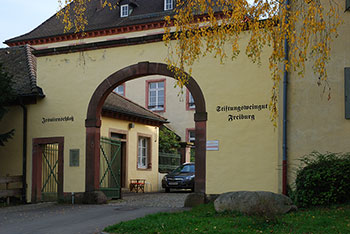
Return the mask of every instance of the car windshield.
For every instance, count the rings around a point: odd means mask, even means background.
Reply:
[[[177,168],[172,172],[177,173],[187,173],[191,172],[194,173],[195,171],[195,165],[193,164],[186,164],[188,165],[183,165]]]

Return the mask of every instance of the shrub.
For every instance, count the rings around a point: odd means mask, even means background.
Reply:
[[[295,183],[296,189],[293,195],[298,206],[305,207],[323,205],[328,205],[350,201],[349,193],[350,195],[350,153],[343,154],[337,153],[328,153],[322,154],[318,152],[313,152],[310,154],[305,156],[300,160],[303,162],[304,166],[298,169]]]

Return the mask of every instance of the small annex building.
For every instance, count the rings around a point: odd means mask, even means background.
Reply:
[[[296,169],[300,164],[299,158],[316,150],[322,152],[350,152],[350,77],[350,9],[344,8],[346,0],[339,0],[344,11],[340,11],[340,17],[343,22],[338,31],[339,35],[333,42],[328,65],[328,84],[331,89],[331,100],[317,83],[319,78],[312,71],[311,57],[306,63],[304,79],[292,70],[288,75],[288,82],[280,82],[278,116],[275,127],[271,121],[269,107],[273,83],[268,61],[272,49],[267,47],[262,51],[260,64],[255,64],[242,52],[233,60],[226,60],[224,64],[209,55],[196,62],[186,87],[192,95],[195,107],[193,112],[195,139],[195,163],[196,167],[195,192],[209,194],[219,194],[230,191],[254,191],[258,190],[285,193],[288,185],[293,185]],[[22,136],[19,129],[13,141],[21,144],[11,143],[0,149],[0,159],[10,154],[21,159],[22,150],[26,152],[27,201],[32,201],[36,186],[32,177],[36,170],[32,160],[36,153],[36,139],[45,138],[64,137],[64,185],[62,189],[64,193],[92,191],[100,189],[101,168],[97,166],[102,156],[100,152],[100,136],[124,138],[123,131],[128,131],[129,144],[136,144],[137,139],[150,139],[155,151],[157,126],[148,123],[155,121],[149,118],[132,128],[131,121],[124,121],[121,112],[113,113],[108,109],[103,109],[105,101],[112,90],[126,82],[147,77],[174,78],[175,74],[169,70],[165,61],[169,51],[162,40],[164,32],[164,17],[171,15],[175,2],[171,0],[121,0],[118,7],[111,9],[102,7],[100,0],[92,0],[87,3],[86,17],[89,23],[85,29],[84,35],[73,30],[64,33],[64,27],[57,17],[53,16],[28,33],[8,40],[4,43],[11,47],[30,45],[36,60],[36,80],[31,80],[31,73],[26,79],[29,87],[26,107],[28,116],[26,143],[27,149],[21,149]],[[0,124],[0,131],[22,125],[23,109],[18,105],[12,107]],[[136,162],[136,146],[127,151],[129,172],[148,173],[156,167],[156,157],[151,157],[152,164],[142,163],[140,171]],[[80,154],[79,167],[69,167],[71,150]],[[249,30],[241,34],[238,43],[244,48],[249,40]],[[120,122],[114,133],[108,123],[113,121],[114,114]],[[67,117],[67,121],[43,123],[43,119],[58,118]],[[16,173],[21,173],[1,163],[0,170],[11,170]],[[167,97],[166,102],[174,101],[176,97]],[[21,164],[22,160],[11,158],[15,162]],[[136,134],[136,126],[142,134]],[[288,97],[283,103],[282,96]],[[126,92],[133,92],[132,87]]]
[[[4,133],[15,128],[14,137],[7,142],[4,147],[0,147],[0,177],[7,175],[13,176],[27,174],[29,176],[23,180],[32,180],[32,201],[57,199],[57,195],[63,195],[69,191],[76,191],[74,187],[83,180],[83,175],[78,174],[76,169],[85,164],[79,148],[65,151],[65,137],[54,133],[56,128],[63,124],[68,127],[77,120],[75,115],[54,115],[50,113],[50,109],[45,110],[40,124],[48,127],[46,131],[42,132],[36,137],[31,139],[33,145],[32,152],[32,162],[26,162],[27,154],[27,147],[28,130],[36,127],[31,124],[31,119],[26,106],[36,105],[40,110],[40,105],[50,96],[50,92],[45,92],[37,85],[36,68],[36,58],[32,55],[29,45],[0,49],[0,62],[7,73],[12,76],[14,94],[16,98],[9,105],[10,112],[6,114],[1,122],[0,132]],[[100,188],[109,198],[119,198],[121,188],[129,188],[129,180],[140,178],[145,180],[145,192],[157,191],[159,187],[158,174],[158,147],[159,127],[167,122],[166,119],[113,92],[108,95],[102,107],[101,129],[100,152],[101,156],[98,164],[100,168]],[[64,111],[64,102],[59,110]]]

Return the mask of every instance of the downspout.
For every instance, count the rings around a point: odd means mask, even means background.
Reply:
[[[282,173],[282,193],[287,196],[287,168],[288,170],[287,163],[287,110],[288,98],[287,94],[288,88],[287,90],[288,84],[288,75],[289,75],[287,70],[286,65],[284,65],[284,69],[283,88],[283,141],[282,145],[283,149],[282,148],[283,152]],[[284,45],[285,61],[289,63],[289,44],[287,36],[287,34],[284,43]],[[287,10],[289,10],[289,0],[285,0],[287,1],[285,2]],[[286,17],[286,21],[288,21],[288,14]]]
[[[23,150],[22,155],[23,153],[22,160],[22,174],[23,172],[22,183],[23,187],[22,194],[22,199],[23,203],[26,203],[26,191],[27,189],[26,176],[27,178],[26,173],[27,153],[27,107],[23,104],[22,100],[20,106],[22,107],[23,111],[23,140],[22,138],[23,144]]]

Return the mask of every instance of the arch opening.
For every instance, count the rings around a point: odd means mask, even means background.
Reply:
[[[146,76],[155,75],[162,75],[176,79],[174,73],[169,70],[168,69],[166,64],[158,63],[142,62],[124,68],[114,73],[105,79],[95,90],[91,98],[88,106],[87,117],[85,121],[86,133],[86,171],[85,190],[88,192],[99,190],[100,160],[100,137],[101,117],[102,107],[107,97],[113,90],[113,89],[127,81]],[[195,192],[201,193],[205,193],[206,169],[206,127],[207,115],[204,96],[198,84],[193,78],[189,76],[189,80],[186,86],[191,93],[195,102],[196,107],[194,116],[195,126],[195,133],[196,137],[195,142],[196,147],[195,162],[196,166],[195,177]]]

